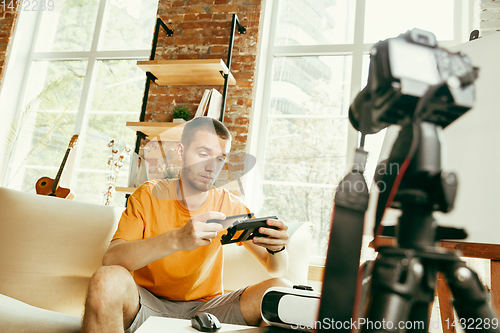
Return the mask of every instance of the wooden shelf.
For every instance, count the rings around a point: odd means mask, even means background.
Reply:
[[[144,133],[147,136],[148,140],[158,140],[158,135],[162,141],[173,141],[180,142],[181,137],[182,133],[185,123],[161,122],[127,122],[126,126],[132,130]]]
[[[158,79],[154,82],[160,86],[175,85],[224,85],[224,78],[221,72],[227,75],[229,71],[223,60],[219,59],[197,59],[193,60],[164,60],[142,61],[138,61],[137,65],[146,72],[150,72]],[[229,72],[228,85],[236,85],[236,81],[231,73]]]
[[[115,187],[115,191],[127,194],[131,194],[138,188],[130,187]]]

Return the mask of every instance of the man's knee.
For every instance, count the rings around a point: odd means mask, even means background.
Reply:
[[[110,303],[123,302],[123,299],[127,296],[131,289],[135,284],[131,275],[126,269],[120,266],[103,266],[98,269],[91,278],[89,285],[87,302],[92,306],[100,307]]]
[[[268,288],[275,287],[284,287],[291,288],[293,287],[293,283],[290,281],[286,279],[282,278],[272,278],[265,281],[264,281],[268,286]]]

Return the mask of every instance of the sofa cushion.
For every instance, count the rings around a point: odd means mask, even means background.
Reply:
[[[84,203],[63,199],[21,192],[0,187],[0,209],[2,213],[0,225],[0,294],[6,295],[31,305],[50,310],[81,316],[83,309],[87,286],[90,278],[97,268],[101,266],[102,257],[116,228],[122,209]]]
[[[224,290],[229,291],[255,284],[272,277],[255,257],[244,247],[233,244],[224,245],[224,265],[223,276]],[[289,237],[287,248],[289,256],[289,264],[288,271],[283,277],[295,284],[307,284],[308,271],[311,242],[313,230],[313,224],[309,222],[301,223],[297,222],[295,223],[287,223],[289,227],[288,231],[290,238]]]

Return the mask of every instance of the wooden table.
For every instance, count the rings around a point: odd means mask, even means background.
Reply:
[[[170,332],[181,333],[185,332],[194,333],[199,331],[192,327],[190,320],[169,318],[159,317],[149,317],[139,328],[135,333],[161,333]],[[234,325],[229,324],[221,323],[222,328],[217,332],[228,332],[251,329],[252,327],[248,326]]]
[[[439,245],[445,249],[456,250],[461,252],[460,256],[473,258],[490,259],[491,297],[491,304],[497,315],[500,314],[500,245],[495,244],[443,241]],[[452,294],[443,275],[438,273],[437,294],[438,295],[443,333],[457,332],[454,327],[447,328],[446,321],[448,319],[450,323],[454,320],[452,301]],[[380,237],[375,241],[376,247],[383,246],[391,246],[395,245],[395,239],[391,237]]]

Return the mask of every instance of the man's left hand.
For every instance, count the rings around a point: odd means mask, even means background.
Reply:
[[[252,240],[254,244],[264,247],[272,251],[277,251],[283,248],[287,243],[289,236],[287,231],[288,227],[285,223],[279,220],[275,220],[269,219],[266,224],[277,229],[263,227],[259,228],[259,233],[268,235],[268,237],[254,237]]]

